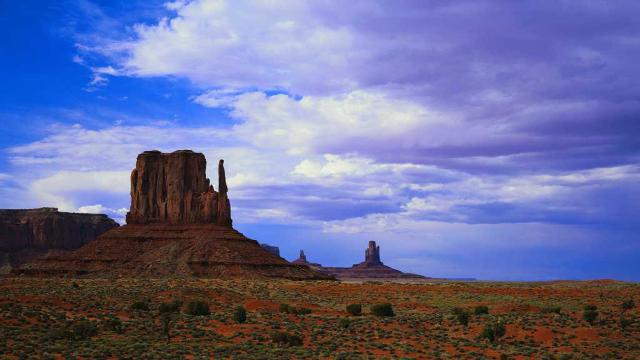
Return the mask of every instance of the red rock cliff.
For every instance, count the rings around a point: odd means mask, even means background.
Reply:
[[[147,151],[137,156],[136,168],[131,173],[131,202],[130,211],[127,215],[127,224],[165,223],[172,224],[198,224],[213,223],[230,227],[232,223],[225,174],[222,160],[220,160],[218,171],[219,177],[219,192],[215,191],[206,175],[206,160],[203,154],[187,150],[182,150],[171,153],[162,153],[158,151]]]
[[[60,212],[55,208],[42,208],[36,209],[0,210],[0,252],[12,252],[24,250],[50,250],[54,249],[65,250],[75,249],[89,242],[108,230],[119,226],[116,222],[105,215],[99,214],[85,214]]]

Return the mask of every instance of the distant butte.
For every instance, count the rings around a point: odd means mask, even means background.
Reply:
[[[330,279],[334,277],[313,270],[305,266],[292,264],[260,246],[258,242],[249,238],[232,228],[231,212],[225,173],[222,159],[218,165],[218,192],[214,189],[206,175],[206,160],[203,154],[186,149],[170,153],[162,153],[158,151],[147,151],[138,155],[136,165],[131,174],[131,203],[126,225],[108,231],[79,249],[68,254],[47,256],[20,267],[14,273],[32,275],[75,275],[141,277],[179,277],[190,276],[219,278],[238,277],[242,278],[271,277],[300,280],[307,279]]]
[[[56,208],[38,208],[36,209],[0,209],[0,273],[7,273],[24,263],[46,254],[58,254],[77,249],[93,240],[98,236],[111,229],[119,226],[117,222],[102,214],[92,214],[61,212]]]
[[[401,272],[388,266],[384,265],[380,259],[380,247],[376,245],[375,241],[369,241],[368,247],[365,251],[365,260],[348,268],[342,267],[326,267],[316,263],[312,263],[308,262],[303,250],[300,253],[300,257],[292,262],[294,264],[306,265],[313,269],[335,277],[342,280],[349,279],[427,279],[427,277],[415,274]]]

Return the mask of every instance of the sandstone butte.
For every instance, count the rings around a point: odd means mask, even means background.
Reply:
[[[299,258],[291,263],[302,265],[306,265],[313,269],[328,275],[334,276],[339,279],[427,279],[427,277],[415,274],[401,272],[383,264],[380,258],[380,247],[376,245],[375,241],[369,241],[368,247],[365,251],[365,259],[362,263],[355,264],[351,267],[325,267],[319,264],[308,262],[303,250],[301,250]]]
[[[248,238],[233,228],[223,161],[218,164],[218,192],[214,189],[206,175],[206,160],[203,154],[181,149],[172,153],[162,153],[158,151],[147,151],[137,156],[136,166],[131,175],[131,203],[126,225],[112,229],[101,235],[95,240],[68,254],[45,256],[21,267],[13,273],[47,276],[51,275],[149,277],[182,277],[187,276],[221,278],[233,277],[307,279],[333,279],[329,275],[318,272],[306,266],[293,264],[262,248],[257,241]]]
[[[40,208],[36,209],[0,209],[0,273],[8,273],[14,268],[26,262],[47,254],[62,253],[79,248],[103,233],[120,225],[105,215],[99,214],[91,214],[59,212],[57,208]]]

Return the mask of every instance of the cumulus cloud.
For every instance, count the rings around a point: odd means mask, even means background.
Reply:
[[[401,1],[393,2],[364,1],[308,3],[289,0],[262,2],[211,0],[167,2],[168,14],[156,23],[135,24],[132,37],[100,44],[100,52],[110,56],[120,76],[174,76],[186,78],[204,90],[192,100],[205,106],[228,108],[240,123],[235,129],[246,140],[262,146],[282,147],[290,153],[355,153],[384,162],[412,162],[485,173],[534,171],[573,170],[637,163],[640,133],[631,120],[640,109],[635,97],[639,88],[632,54],[640,54],[640,46],[634,40],[640,33],[631,15],[639,10],[636,2],[622,1],[613,10],[606,2],[546,4],[525,2],[499,5],[488,1],[466,1],[451,3]],[[285,94],[268,96],[261,92],[274,90]],[[599,24],[597,32],[584,25]]]

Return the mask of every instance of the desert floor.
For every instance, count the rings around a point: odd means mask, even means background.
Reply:
[[[63,358],[102,359],[110,358],[153,359],[185,358],[298,359],[434,358],[473,359],[640,359],[640,323],[639,319],[640,285],[610,281],[529,283],[475,282],[445,282],[410,284],[369,282],[353,283],[324,281],[300,282],[278,280],[146,279],[52,279],[0,278],[0,359]],[[378,303],[390,303],[396,316],[380,317],[371,314],[370,306]],[[197,300],[209,305],[210,315],[187,315],[189,303]],[[160,313],[160,304],[177,300],[183,304],[174,312]],[[504,335],[491,340],[480,336],[497,329],[496,324],[504,324]],[[246,323],[236,323],[233,312],[239,306],[245,307],[247,314]],[[597,316],[591,324],[583,318],[587,305],[596,305]],[[362,304],[362,316],[353,316],[345,311],[346,305]],[[477,306],[486,306],[489,314],[475,314]],[[468,326],[461,324],[467,316],[460,313],[468,313]],[[295,345],[299,337],[303,345]],[[627,310],[621,306],[627,300]]]

